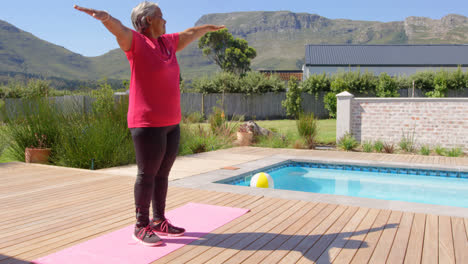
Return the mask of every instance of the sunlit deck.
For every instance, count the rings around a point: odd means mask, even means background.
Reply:
[[[161,258],[154,263],[334,263],[468,263],[468,218],[354,206],[332,203],[285,199],[260,195],[249,195],[229,192],[177,187],[173,183],[169,189],[167,211],[190,202],[194,202],[235,207],[250,208],[250,212],[216,230],[208,235]],[[97,171],[90,171],[50,166],[19,163],[0,164],[0,263],[24,263],[124,227],[134,223],[133,189],[135,166]],[[178,158],[171,175],[172,180],[178,179],[278,154],[297,156],[311,156],[360,160],[368,160],[461,166],[468,166],[468,159],[410,155],[397,155],[255,148],[241,147]]]

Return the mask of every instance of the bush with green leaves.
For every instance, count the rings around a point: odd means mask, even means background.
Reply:
[[[412,132],[402,132],[402,137],[399,143],[400,148],[405,151],[410,153],[415,151],[416,146],[415,137],[415,131],[414,128]]]
[[[48,147],[52,147],[52,158],[56,153],[54,147],[59,137],[63,124],[64,117],[60,110],[53,103],[53,101],[46,98],[37,98],[33,99],[22,99],[15,113],[8,113],[8,115],[3,115],[3,119],[5,123],[4,130],[4,134],[9,143],[9,150],[7,154],[12,160],[25,161],[24,153],[26,147],[36,147],[38,143],[38,135],[41,139],[43,136],[47,139],[43,143]]]
[[[427,92],[433,90],[434,84],[434,72],[430,71],[422,71],[414,74],[410,76],[411,81],[413,81],[415,89],[418,89]]]
[[[231,147],[234,139],[232,134],[229,136],[213,133],[210,129],[206,129],[199,124],[196,126],[190,126],[189,124],[181,123],[181,134],[179,147],[179,151],[178,155],[186,155],[215,150],[223,148],[227,148]]]
[[[241,84],[240,91],[246,94],[262,94],[270,92],[282,92],[286,91],[284,82],[276,75],[272,74],[268,76],[262,73],[258,72],[249,72],[240,79]]]
[[[438,145],[434,148],[434,152],[435,151],[437,155],[443,156],[445,155],[447,150],[439,145]]]
[[[430,153],[430,147],[427,145],[422,145],[420,149],[420,154],[423,155],[429,155]]]
[[[461,148],[459,147],[455,148],[452,148],[447,150],[446,152],[446,156],[451,157],[458,157],[463,156],[463,152]]]
[[[378,140],[374,142],[374,150],[379,153],[381,153],[383,149],[384,144],[383,143],[381,140]]]
[[[327,111],[328,111],[330,119],[331,118],[336,118],[337,110],[337,101],[336,94],[333,92],[328,92],[324,97],[324,106]]]
[[[211,130],[213,133],[215,132],[226,123],[226,119],[225,117],[224,110],[218,107],[213,107],[213,111],[212,112],[209,116],[208,118],[210,125]]]
[[[312,112],[307,114],[300,114],[298,119],[296,120],[296,124],[299,135],[299,136],[303,138],[306,144],[309,149],[313,149],[315,147],[316,143],[316,138],[318,133],[318,129],[317,120]]]
[[[341,149],[346,151],[350,151],[355,149],[359,144],[351,133],[347,132],[338,140],[337,146]]]
[[[301,103],[302,102],[301,93],[302,92],[298,84],[298,80],[296,77],[292,76],[289,81],[288,84],[288,90],[286,93],[286,99],[282,101],[282,107],[286,109],[287,116],[294,117],[292,118],[297,118],[303,111]]]
[[[361,144],[362,146],[362,148],[364,152],[368,152],[368,153],[373,151],[373,145],[371,141],[367,140],[365,141]]]
[[[436,72],[433,79],[433,83],[434,87],[432,91],[425,93],[426,96],[431,97],[446,97],[450,84],[449,76],[449,72],[448,72],[444,70],[439,70],[441,71]]]
[[[398,91],[399,88],[397,82],[395,78],[393,78],[386,73],[381,73],[379,76],[378,83],[376,87],[376,96],[379,97],[399,97],[400,95]]]
[[[326,92],[330,91],[330,78],[324,73],[322,74],[314,74],[312,75],[301,83],[302,89],[303,92],[315,95],[316,99],[318,96],[319,92]]]
[[[189,123],[200,123],[204,121],[204,117],[202,113],[200,112],[192,112],[184,117],[184,122]]]
[[[285,87],[284,82],[275,75],[265,76],[267,75],[257,72],[249,72],[243,76],[239,76],[233,73],[225,72],[221,72],[214,75],[210,78],[206,77],[207,76],[193,80],[193,87],[196,92],[207,94],[212,93],[233,93],[256,94],[262,94],[270,92],[285,92]]]
[[[50,160],[53,164],[69,167],[86,168],[103,168],[135,163],[135,155],[131,136],[127,126],[126,116],[129,102],[120,102],[114,104],[113,94],[101,93],[97,98],[94,110],[90,113],[76,113],[57,107],[53,99],[41,98],[31,99],[23,102],[18,115],[6,117],[5,134],[9,140],[8,156],[14,160],[24,161],[24,148],[38,144],[36,135],[42,139],[42,134],[46,140],[45,144],[52,149]]]

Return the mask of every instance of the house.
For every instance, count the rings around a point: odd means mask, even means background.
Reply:
[[[258,71],[266,76],[275,75],[276,75],[282,80],[286,82],[287,83],[290,79],[293,76],[297,78],[298,80],[302,80],[303,76],[303,71],[301,70],[260,70]]]
[[[332,74],[341,71],[354,71],[360,69],[361,72],[368,71],[373,72],[377,75],[383,72],[393,75],[410,75],[420,71],[430,70],[435,71],[442,69],[454,70],[460,65],[465,72],[468,68],[468,45],[456,45],[452,44],[436,45],[409,45],[306,45],[305,50],[305,63],[303,66],[303,78],[306,79],[311,75],[315,73],[321,74],[322,73]]]

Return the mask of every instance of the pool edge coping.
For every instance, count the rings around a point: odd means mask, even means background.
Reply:
[[[435,170],[468,171],[468,166],[449,166],[429,164],[396,162],[386,161],[375,161],[327,158],[283,155],[280,154],[234,165],[238,170],[232,170],[220,169],[172,181],[168,184],[175,186],[215,191],[236,193],[249,195],[270,197],[293,200],[298,200],[355,206],[388,210],[394,210],[407,212],[454,216],[468,218],[468,208],[410,202],[385,200],[347,196],[327,194],[307,193],[307,192],[272,189],[253,188],[249,187],[224,184],[225,183],[214,183],[244,174],[253,171],[276,166],[280,163],[285,163],[291,160],[299,162],[340,163],[361,166],[402,167],[416,169]]]

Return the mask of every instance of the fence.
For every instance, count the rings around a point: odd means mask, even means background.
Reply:
[[[213,107],[221,107],[229,118],[235,115],[242,115],[247,119],[255,119],[259,120],[270,119],[282,119],[287,118],[285,109],[281,106],[281,102],[286,99],[286,93],[268,93],[260,95],[230,94],[213,94],[185,93],[181,94],[181,106],[183,114],[189,114],[195,112],[203,113],[207,117],[212,113]],[[90,112],[92,108],[92,103],[95,99],[88,96],[64,96],[51,98],[58,106],[67,111],[82,112]],[[319,118],[328,118],[328,111],[324,108],[323,97],[325,93],[321,92],[318,96],[302,93],[302,107],[306,113],[312,113]],[[9,114],[16,113],[21,105],[21,99],[5,99],[5,106]],[[448,96],[457,97],[468,97],[468,89],[457,91],[449,91]],[[403,89],[399,91],[402,97],[412,97],[413,93],[411,89]],[[124,94],[114,96],[116,100],[128,100],[128,95]],[[414,97],[422,97],[424,93],[419,90],[414,90]]]
[[[468,151],[468,98],[356,98],[350,93],[344,92],[337,95],[337,140],[347,132],[351,132],[359,142],[380,140],[387,143],[398,144],[403,138],[414,139],[415,143],[421,145],[437,146],[454,148],[461,147],[464,151]]]

